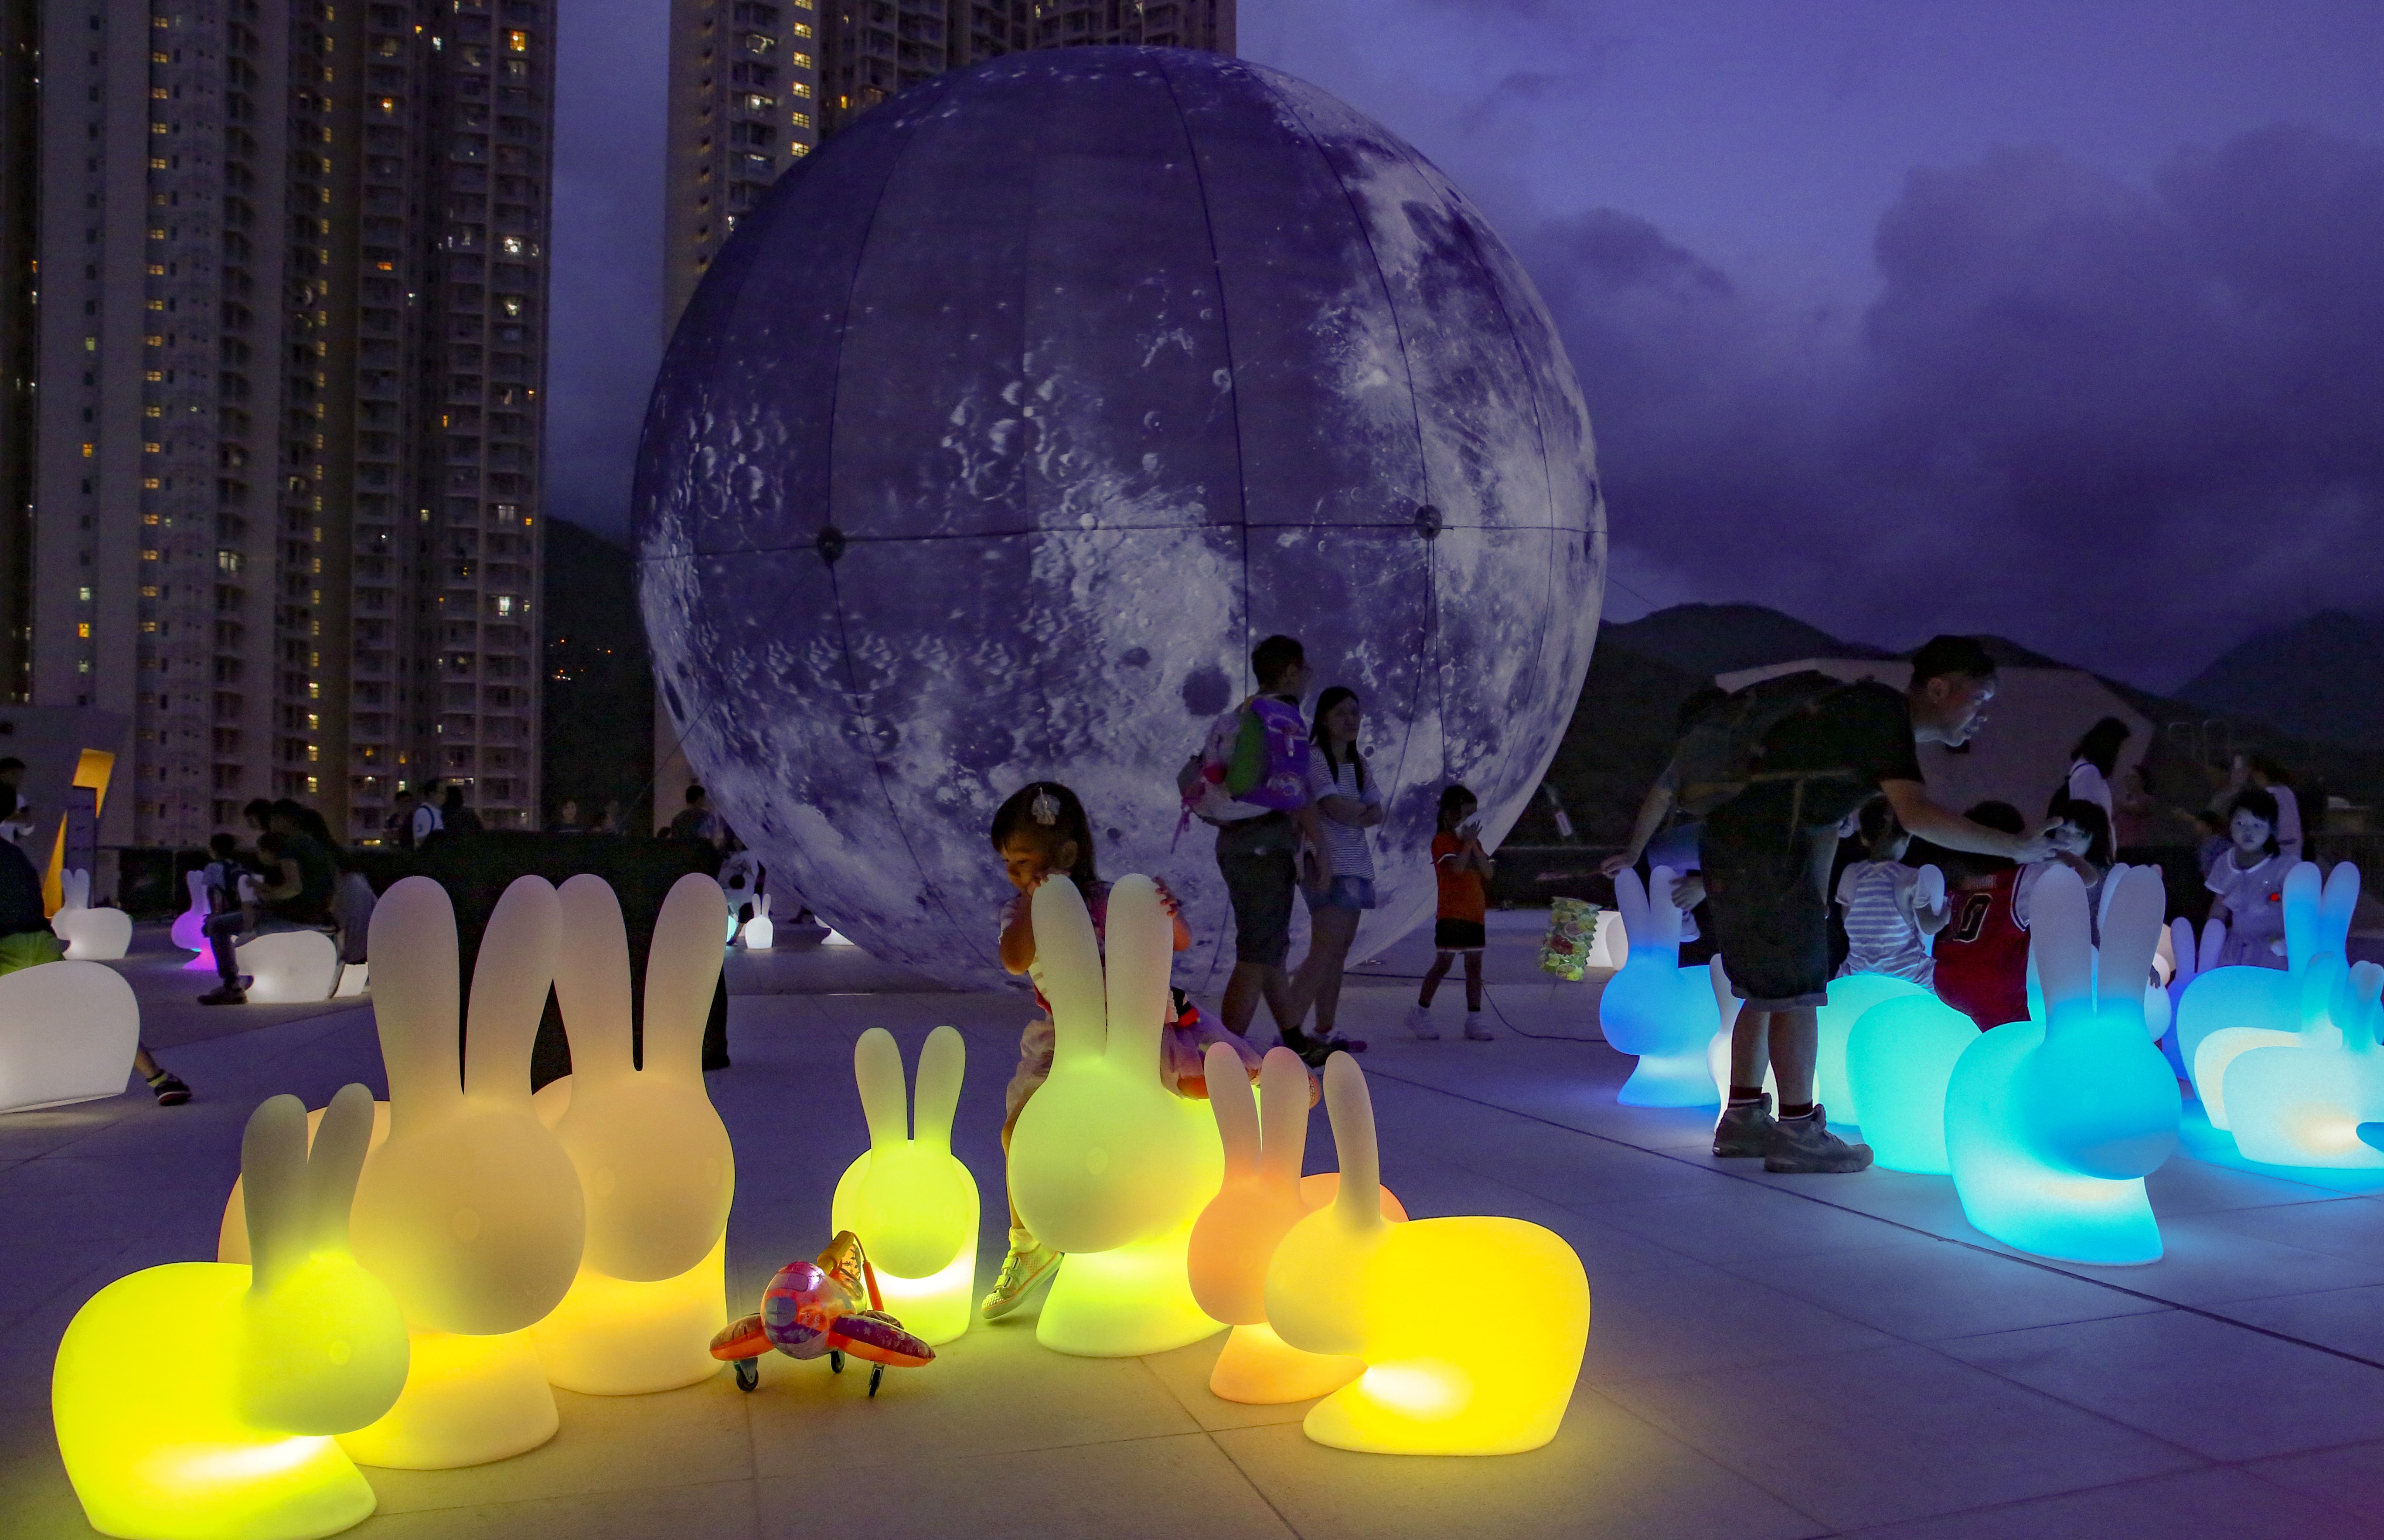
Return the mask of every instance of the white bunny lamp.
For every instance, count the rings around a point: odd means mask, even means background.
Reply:
[[[975,1310],[975,1266],[980,1218],[980,1195],[974,1174],[950,1152],[951,1130],[965,1071],[965,1044],[956,1028],[940,1025],[930,1033],[918,1059],[914,1127],[909,1106],[900,1051],[891,1034],[879,1027],[863,1032],[854,1048],[854,1076],[870,1132],[870,1147],[840,1175],[832,1198],[831,1232],[857,1234],[870,1261],[885,1309],[930,1347],[950,1341],[965,1333]]]
[[[1972,1225],[2014,1248],[2066,1261],[2108,1265],[2151,1262],[2162,1255],[2161,1238],[2142,1179],[2163,1163],[2175,1148],[2179,1107],[2176,1079],[2145,1032],[2142,995],[2166,902],[2160,875],[2149,868],[2117,868],[2108,880],[2120,886],[2106,908],[2099,959],[2091,941],[2085,888],[2073,872],[2059,867],[2042,879],[2033,900],[2032,947],[2048,1008],[2047,1020],[2008,1024],[1981,1035],[1963,1052],[1951,1077],[1945,1102],[1946,1146],[1955,1186]]]
[[[235,948],[236,967],[252,980],[246,990],[250,1000],[260,1003],[296,1003],[329,999],[339,975],[338,949],[329,935],[313,929],[263,934]]]
[[[1066,1254],[1039,1313],[1037,1340],[1055,1350],[1086,1356],[1139,1356],[1200,1341],[1223,1325],[1202,1312],[1189,1287],[1186,1255],[1193,1223],[1222,1180],[1223,1157],[1213,1120],[1198,1103],[1176,1098],[1159,1080],[1160,1039],[1172,958],[1172,925],[1151,878],[1130,875],[1112,886],[1107,913],[1105,965],[1080,894],[1070,881],[1044,882],[1032,896],[1038,985],[1051,1008],[1056,1042],[1050,1076],[1025,1105],[1012,1131],[1009,1165],[1012,1194],[1022,1222],[1039,1240]]]
[[[2379,993],[2384,993],[2384,967],[2366,962],[2347,968],[2339,956],[2320,956],[2302,974],[2303,1029],[2289,1043],[2252,1049],[2233,1058],[2224,1070],[2224,1099],[2238,1149],[2250,1161],[2287,1166],[2346,1169],[2384,1169],[2384,1151],[2362,1140],[2358,1125],[2384,1119],[2384,1049],[2378,1049]]]
[[[1676,1107],[1710,1105],[1715,1099],[1707,1061],[1712,1018],[1705,969],[1680,966],[1681,913],[1671,900],[1676,876],[1668,867],[1658,867],[1645,889],[1634,872],[1624,870],[1613,879],[1628,942],[1628,957],[1622,968],[1608,982],[1597,1004],[1598,1019],[1608,1043],[1619,1051],[1638,1056],[1637,1065],[1616,1097],[1624,1105]]]
[[[408,1372],[407,1328],[391,1292],[349,1253],[349,1210],[373,1119],[370,1092],[353,1084],[335,1096],[310,1158],[304,1108],[293,1096],[272,1097],[251,1116],[241,1146],[248,1226],[257,1239],[254,1266],[194,1261],[154,1267],[110,1284],[79,1310],[59,1346],[53,1379],[54,1423],[67,1472],[93,1529],[130,1540],[300,1540],[335,1534],[363,1521],[378,1504],[374,1492],[331,1436],[372,1422],[396,1400]]]
[[[2341,863],[2324,883],[2315,863],[2300,863],[2289,874],[2282,892],[2289,970],[2254,966],[2223,966],[2198,976],[2185,992],[2177,1013],[2179,1048],[2212,1126],[2229,1131],[2233,1124],[2225,1096],[2230,1063],[2241,1054],[2261,1048],[2291,1046],[2298,1041],[2304,1018],[2303,975],[2321,959],[2342,959],[2359,889],[2359,870],[2349,863]]]
[[[1261,1065],[1260,1099],[1254,1101],[1241,1062],[1228,1045],[1211,1044],[1206,1057],[1211,1102],[1226,1157],[1223,1184],[1194,1226],[1189,1255],[1191,1288],[1204,1311],[1234,1327],[1210,1377],[1211,1392],[1223,1399],[1248,1404],[1276,1404],[1312,1398],[1336,1389],[1363,1372],[1363,1361],[1352,1356],[1308,1353],[1285,1343],[1266,1322],[1265,1281],[1275,1249],[1293,1224],[1336,1197],[1339,1175],[1300,1176],[1310,1108],[1308,1071],[1295,1052],[1280,1047],[1269,1050]],[[1379,1203],[1385,1218],[1397,1222],[1408,1217],[1395,1197],[1383,1187]]]
[[[124,958],[133,932],[130,915],[118,908],[94,909],[89,907],[90,874],[82,869],[70,869],[61,874],[61,906],[52,917],[52,928],[64,942],[66,958],[78,961],[111,961]]]
[[[585,1245],[570,1291],[530,1332],[551,1384],[585,1394],[634,1395],[671,1389],[711,1378],[721,1365],[709,1352],[710,1338],[726,1324],[725,1231],[735,1186],[734,1149],[702,1078],[702,1041],[723,956],[711,928],[721,897],[712,877],[693,873],[676,882],[656,917],[644,981],[641,1068],[633,1054],[627,942],[618,899],[603,879],[585,874],[566,879],[556,894],[561,915],[555,994],[571,1046],[573,1074],[541,1088],[534,1101],[577,1173],[587,1222]]]
[[[119,1095],[126,1089],[139,1041],[140,1012],[132,988],[120,974],[97,962],[56,962],[16,970],[0,977],[0,1112],[29,1110]]]
[[[553,1394],[528,1330],[562,1301],[578,1268],[587,1225],[580,1179],[560,1142],[539,1120],[528,1093],[530,1051],[555,967],[562,907],[553,888],[528,876],[507,888],[486,925],[471,985],[467,1043],[458,1057],[459,967],[453,909],[443,889],[427,877],[406,877],[391,887],[375,908],[369,944],[375,965],[375,1011],[391,1097],[390,1137],[370,1150],[357,1189],[354,1224],[355,1255],[395,1294],[410,1327],[413,1365],[404,1392],[387,1416],[341,1441],[360,1463],[422,1469],[453,1468],[506,1458],[545,1443],[559,1425]]]
[[[1307,1351],[1360,1357],[1366,1372],[1310,1409],[1302,1426],[1311,1440],[1335,1447],[1393,1454],[1491,1455],[1521,1452],[1545,1446],[1561,1424],[1579,1373],[1590,1322],[1590,1290],[1581,1261],[1563,1238],[1540,1226],[1511,1218],[1471,1217],[1391,1222],[1377,1200],[1379,1164],[1373,1114],[1363,1074],[1349,1055],[1335,1053],[1324,1070],[1324,1093],[1342,1172],[1335,1199],[1297,1222],[1274,1251],[1264,1289],[1267,1318],[1285,1343]],[[1448,1316],[1439,1291],[1455,1268],[1482,1280],[1482,1301],[1503,1323],[1496,1335],[1465,1331]]]
[[[764,951],[773,950],[775,943],[775,925],[772,916],[772,897],[765,891],[757,895],[753,900],[754,913],[744,927],[744,945],[749,951]]]

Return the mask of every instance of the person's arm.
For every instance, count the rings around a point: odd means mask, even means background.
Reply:
[[[1600,874],[1609,877],[1638,863],[1647,845],[1663,824],[1672,806],[1675,793],[1671,768],[1669,764],[1645,793],[1626,850],[1605,858],[1600,864]]]
[[[1316,863],[1316,887],[1321,889],[1329,887],[1334,880],[1335,870],[1330,849],[1325,840],[1322,816],[1315,802],[1311,801],[1293,811],[1292,816]]]
[[[1154,880],[1163,909],[1172,921],[1173,938],[1173,950],[1177,951],[1188,950],[1192,942],[1187,925],[1182,915],[1180,901],[1164,882]]]
[[[270,902],[278,902],[295,897],[303,890],[304,881],[299,863],[292,858],[284,857],[279,861],[279,878],[274,884],[261,889],[260,898]]]
[[[1492,876],[1496,864],[1481,843],[1478,834],[1466,836],[1458,854],[1458,869],[1463,871],[1470,870],[1479,874],[1486,880]]]
[[[1000,958],[1006,971],[1012,975],[1024,975],[1032,966],[1037,955],[1032,922],[1032,888],[1013,901],[1012,913],[1002,931],[1000,941]]]
[[[1880,787],[1903,826],[1913,835],[1945,849],[2006,858],[2024,864],[2043,859],[2054,849],[2051,841],[2043,833],[2011,835],[1981,826],[1931,801],[1922,782],[1896,779],[1883,781]]]
[[[1380,821],[1379,814],[1371,820],[1367,816],[1371,805],[1347,796],[1335,794],[1323,797],[1315,804],[1322,814],[1337,823],[1359,827],[1365,827]]]

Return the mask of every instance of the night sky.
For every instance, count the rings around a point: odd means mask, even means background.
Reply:
[[[2172,688],[2251,631],[2328,607],[2384,609],[2384,8],[2368,0],[1996,0],[1992,6],[1912,0],[1242,0],[1241,52],[1329,88],[1413,142],[1471,192],[1528,264],[1559,322],[1596,421],[1614,540],[1610,619],[1687,600],[1767,602],[1853,639],[1904,647],[1939,629],[1993,631],[2152,688]],[[551,512],[615,536],[625,532],[630,453],[659,351],[664,0],[571,0],[561,37],[548,489]]]

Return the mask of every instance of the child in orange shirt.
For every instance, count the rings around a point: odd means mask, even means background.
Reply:
[[[1444,789],[1439,802],[1438,827],[1431,845],[1438,890],[1434,941],[1438,955],[1421,985],[1417,1005],[1409,1012],[1409,1026],[1419,1039],[1434,1040],[1441,1036],[1429,1012],[1438,987],[1459,951],[1464,954],[1467,1009],[1464,1036],[1471,1040],[1486,1041],[1496,1037],[1481,1015],[1483,951],[1485,945],[1486,881],[1495,864],[1480,844],[1478,801],[1466,787],[1453,784]]]

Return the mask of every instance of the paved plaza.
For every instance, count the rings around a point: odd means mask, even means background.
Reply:
[[[767,1356],[759,1392],[740,1395],[729,1374],[664,1396],[613,1399],[563,1394],[560,1435],[527,1457],[458,1472],[368,1472],[381,1508],[355,1534],[371,1537],[751,1536],[1309,1537],[1893,1537],[1896,1540],[2332,1540],[2384,1531],[2384,1183],[2316,1185],[2222,1161],[2204,1132],[2149,1182],[2168,1256],[2149,1268],[2096,1269],[2023,1259],[1968,1227],[1947,1180],[1877,1171],[1852,1177],[1777,1177],[1706,1153],[1709,1114],[1618,1108],[1612,1098],[1630,1063],[1596,1038],[1595,983],[1553,985],[1531,964],[1542,916],[1495,915],[1490,973],[1498,1041],[1414,1043],[1397,1028],[1426,952],[1412,939],[1349,981],[1343,1027],[1373,1041],[1364,1060],[1380,1121],[1384,1178],[1414,1215],[1506,1214],[1549,1225],[1577,1248],[1595,1293],[1587,1360],[1565,1426],[1548,1448],[1480,1461],[1349,1455],[1305,1440],[1299,1406],[1252,1408],[1215,1400],[1205,1381],[1222,1338],[1146,1360],[1068,1360],[1034,1344],[1032,1310],[970,1333],[868,1400],[863,1377]],[[0,1119],[0,1526],[11,1540],[88,1534],[48,1431],[50,1356],[76,1307],[110,1279],[158,1261],[211,1258],[245,1117],[264,1096],[292,1090],[317,1107],[348,1080],[382,1085],[369,1005],[199,1012],[157,929],[129,962],[155,1048],[198,1089],[191,1106],[161,1111],[144,1095]],[[867,1138],[850,1069],[852,1038],[869,1025],[890,1028],[909,1057],[935,1024],[959,1026],[972,1054],[955,1141],[985,1193],[980,1287],[1002,1253],[1000,1105],[1024,1008],[1013,999],[948,992],[847,951],[802,944],[730,961],[732,1069],[710,1079],[737,1146],[739,1190],[729,1233],[731,1312],[750,1308],[774,1269],[825,1244],[830,1187]],[[1422,1280],[1455,1334],[1500,1334],[1497,1278],[1449,1273]],[[1311,1124],[1309,1169],[1333,1168],[1322,1116]],[[174,1354],[176,1322],[156,1322],[155,1351]]]

